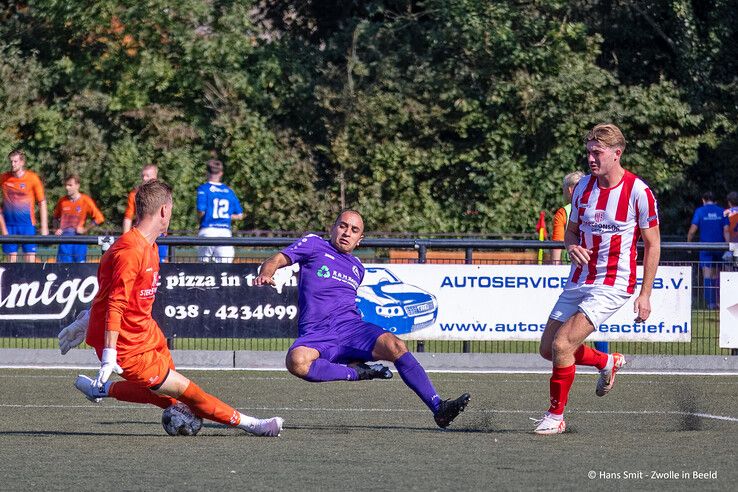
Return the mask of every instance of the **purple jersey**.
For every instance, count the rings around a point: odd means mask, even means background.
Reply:
[[[310,331],[330,329],[329,324],[347,320],[361,320],[361,315],[356,305],[356,292],[364,276],[364,268],[359,259],[351,254],[341,253],[329,242],[313,234],[308,234],[282,251],[292,262],[300,265],[298,288],[299,293],[298,302],[300,310],[298,323],[300,336]]]

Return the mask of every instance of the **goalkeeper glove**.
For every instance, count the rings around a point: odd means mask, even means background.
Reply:
[[[76,347],[82,343],[85,339],[89,321],[89,310],[83,310],[78,315],[76,319],[70,324],[59,332],[58,336],[61,353],[63,356],[72,348]]]
[[[98,375],[92,385],[102,389],[104,385],[108,380],[113,372],[117,374],[122,374],[123,372],[122,368],[116,363],[117,355],[117,350],[112,348],[105,348],[103,351],[101,361],[101,366],[99,370]]]

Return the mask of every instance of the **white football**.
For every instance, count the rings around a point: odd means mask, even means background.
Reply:
[[[197,434],[202,427],[203,422],[201,418],[195,415],[189,407],[185,403],[178,402],[164,410],[162,416],[162,424],[165,431],[170,435],[174,436],[178,435],[193,436]]]

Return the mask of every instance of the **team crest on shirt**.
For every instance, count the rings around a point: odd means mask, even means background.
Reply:
[[[77,206],[75,210],[76,210],[77,213],[80,213],[81,211],[81,206]]]
[[[20,187],[21,190],[25,189],[26,187],[25,183],[20,183],[19,187]]]
[[[594,215],[594,221],[598,223],[603,221],[605,217],[605,215],[604,211],[597,211]]]

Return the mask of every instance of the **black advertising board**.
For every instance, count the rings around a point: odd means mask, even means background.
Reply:
[[[253,283],[257,273],[257,264],[184,264],[162,264],[153,315],[167,336],[217,338],[276,338],[297,336],[297,297],[296,278],[290,271],[276,277],[277,286],[255,287]],[[0,337],[55,337],[61,328],[73,320],[77,312],[90,306],[97,291],[96,264],[0,264]]]

